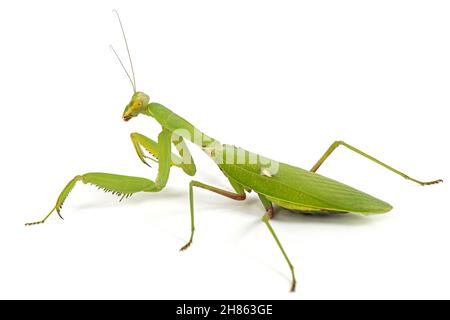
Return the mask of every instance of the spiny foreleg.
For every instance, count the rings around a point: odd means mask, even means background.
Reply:
[[[24,224],[28,226],[44,223],[51,215],[55,210],[62,219],[61,212],[62,206],[70,193],[75,186],[77,182],[81,181],[85,184],[91,184],[106,192],[111,193],[120,197],[120,200],[130,197],[132,194],[143,191],[148,192],[155,192],[160,190],[153,181],[144,178],[104,173],[88,173],[83,175],[78,175],[75,177],[67,184],[58,197],[55,205],[49,213],[42,220]]]
[[[44,223],[51,215],[55,210],[61,218],[60,211],[67,197],[78,181],[81,181],[86,184],[91,184],[107,192],[110,192],[121,197],[121,199],[128,197],[137,192],[157,192],[163,189],[166,185],[169,177],[170,171],[171,139],[169,130],[163,129],[158,137],[158,148],[160,152],[158,171],[155,181],[150,180],[145,178],[128,176],[106,173],[90,173],[78,175],[69,182],[61,192],[53,209],[42,220],[35,222],[25,224],[32,225]]]
[[[132,133],[130,136],[134,147],[137,154],[140,160],[147,166],[151,167],[145,159],[149,159],[154,162],[158,163],[161,152],[159,144],[155,141],[139,133]],[[175,166],[181,168],[187,175],[194,176],[196,172],[196,167],[189,150],[182,137],[172,133],[171,136],[171,140],[178,152],[181,157],[180,157],[173,153],[171,153],[170,165]],[[142,148],[148,152],[154,157],[149,157],[145,155]]]

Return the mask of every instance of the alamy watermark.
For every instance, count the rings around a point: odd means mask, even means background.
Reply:
[[[192,164],[192,159],[186,145],[180,137],[190,141],[201,147],[204,152],[218,165],[224,164],[227,165],[253,165],[259,169],[262,175],[271,176],[276,174],[279,169],[279,162],[248,151],[238,147],[221,143],[207,136],[200,131],[194,128],[193,131],[193,138],[191,131],[184,129],[175,129],[172,134],[172,139],[181,157],[181,159],[177,157],[172,159],[173,163],[178,165],[183,164]]]

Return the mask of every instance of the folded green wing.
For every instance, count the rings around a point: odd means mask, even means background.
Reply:
[[[251,189],[268,197],[274,202],[282,206],[290,208],[306,208],[345,212],[366,213],[384,213],[391,210],[392,206],[385,202],[361,191],[332,179],[323,176],[319,174],[310,172],[300,168],[285,164],[279,162],[279,167],[277,172],[270,175],[266,175],[261,172],[261,166],[258,164],[221,164],[220,167],[227,176],[237,181],[246,187]]]

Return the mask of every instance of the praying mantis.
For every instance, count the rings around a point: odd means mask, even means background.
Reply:
[[[55,212],[62,218],[61,209],[70,192],[78,182],[92,185],[125,199],[138,192],[157,193],[166,187],[172,167],[177,167],[190,177],[196,175],[196,166],[186,143],[187,140],[203,150],[217,165],[230,184],[232,191],[220,188],[192,179],[189,184],[190,224],[190,238],[180,250],[185,250],[192,244],[195,230],[194,215],[194,188],[200,188],[237,201],[243,201],[252,190],[257,194],[264,209],[262,220],[282,254],[290,270],[291,276],[290,290],[294,292],[296,285],[294,268],[270,221],[273,216],[275,206],[301,212],[334,214],[341,213],[376,214],[389,212],[392,208],[390,204],[342,183],[318,174],[317,171],[337,147],[343,146],[397,174],[420,185],[429,185],[443,182],[442,179],[425,182],[414,179],[343,141],[335,141],[309,171],[273,160],[232,145],[224,144],[204,133],[182,117],[161,104],[150,101],[148,94],[136,90],[136,83],[132,61],[120,15],[115,11],[121,28],[131,68],[131,77],[115,50],[111,47],[132,85],[133,94],[122,115],[124,121],[128,121],[140,115],[144,115],[155,119],[162,127],[156,141],[139,133],[131,133],[131,140],[138,157],[146,165],[151,167],[147,159],[157,164],[157,175],[155,181],[145,178],[98,172],[87,173],[75,176],[63,189],[51,211],[41,220],[25,224],[29,226],[44,223]]]

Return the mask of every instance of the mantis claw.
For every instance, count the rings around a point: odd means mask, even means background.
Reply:
[[[295,292],[296,285],[296,281],[297,280],[293,279],[290,290],[290,292]]]
[[[64,219],[60,213],[58,209],[57,212],[57,213],[59,217],[63,220],[64,220]]]
[[[34,225],[43,224],[47,219],[53,212],[54,210],[55,212],[56,207],[54,207],[47,215],[43,220],[38,221],[29,223],[25,223],[25,226],[30,226]],[[61,215],[60,217],[62,218]],[[59,215],[59,212],[58,213]]]
[[[25,223],[25,226],[30,226],[40,224],[41,224],[45,221],[36,221],[38,222]]]
[[[189,240],[188,243],[186,243],[182,248],[181,246],[180,251],[184,251],[192,244],[192,240]]]
[[[436,180],[428,182],[425,182],[419,183],[423,186],[427,185],[431,185],[441,183],[443,183],[443,180],[441,179],[437,179],[439,180]]]
[[[152,168],[152,167],[149,163],[145,161],[145,158],[149,159],[153,161],[154,161],[154,159],[150,157],[144,155],[142,159],[141,159],[144,164],[150,168]]]

